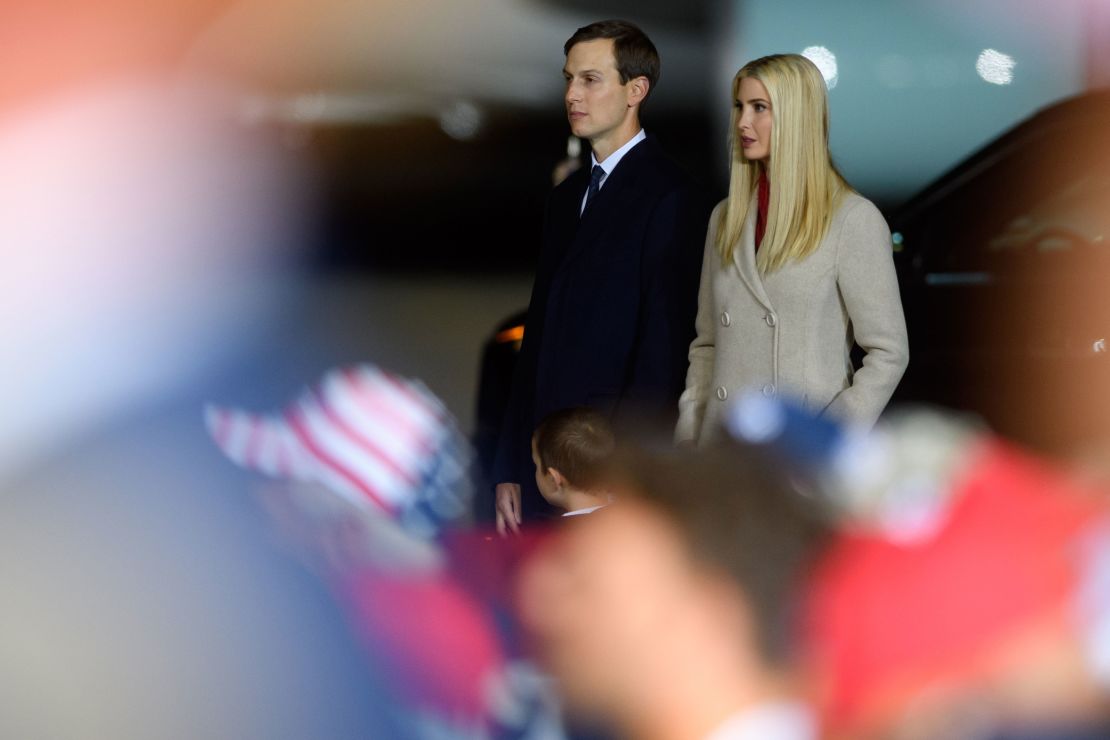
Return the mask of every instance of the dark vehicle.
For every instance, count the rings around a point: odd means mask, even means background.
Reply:
[[[1048,453],[1073,453],[1110,437],[1110,92],[1086,94],[1051,106],[1014,127],[938,179],[890,218],[911,345],[910,365],[895,400],[929,402],[976,413],[1003,435]]]

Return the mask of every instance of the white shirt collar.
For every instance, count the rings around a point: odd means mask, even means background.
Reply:
[[[604,171],[604,175],[599,182],[599,188],[603,187],[608,178],[609,174],[615,169],[621,159],[632,149],[638,144],[646,139],[646,135],[642,127],[639,132],[621,147],[599,164],[591,151],[591,166],[590,171],[592,172],[594,166],[600,165]],[[589,189],[583,194],[580,206],[580,214],[584,213],[589,193]]]
[[[594,512],[602,508],[604,508],[605,504],[584,508],[564,513],[562,517],[568,517],[586,515]]]
[[[646,139],[646,135],[642,127],[637,134],[616,151],[611,154],[603,162],[598,162],[594,154],[591,151],[591,171],[593,166],[600,164],[606,174],[606,178],[611,174],[618,164],[621,159],[635,146]],[[604,183],[604,177],[601,183]]]
[[[802,704],[784,702],[757,706],[734,714],[707,736],[704,740],[814,740],[817,736],[816,723],[812,712]]]

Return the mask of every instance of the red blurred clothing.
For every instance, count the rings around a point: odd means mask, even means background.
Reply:
[[[481,603],[463,587],[445,574],[416,577],[389,574],[374,570],[364,570],[351,577],[345,585],[344,592],[357,635],[365,642],[399,697],[422,709],[434,709],[446,717],[465,718],[473,723],[488,715],[489,710],[486,686],[502,667],[506,659],[498,637],[495,623]]]
[[[488,687],[492,678],[500,674],[508,662],[522,653],[523,643],[514,602],[516,579],[524,563],[551,540],[552,530],[534,526],[516,536],[503,539],[490,530],[451,530],[444,535],[445,568],[422,574],[398,574],[367,567],[346,579],[341,587],[357,632],[382,667],[402,698],[418,706],[437,710],[444,716],[477,720],[490,715]]]
[[[987,441],[969,453],[966,473],[956,481],[944,523],[936,534],[917,542],[901,543],[875,533],[846,533],[838,537],[817,570],[808,601],[805,628],[821,691],[821,709],[827,728],[836,735],[897,716],[922,690],[939,682],[955,686],[990,672],[1005,640],[1038,622],[1067,620],[1073,612],[1085,565],[1081,545],[1110,520],[1105,500],[1059,472],[1000,443]]]

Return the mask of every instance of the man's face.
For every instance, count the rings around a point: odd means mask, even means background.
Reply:
[[[567,56],[564,74],[566,81],[565,103],[572,134],[591,141],[605,138],[622,124],[628,114],[632,98],[635,94],[632,84],[622,84],[615,60],[614,43],[611,39],[598,39],[579,43],[571,48]]]
[[[561,684],[564,696],[573,709],[609,713],[635,696],[636,684],[646,678],[657,679],[655,654],[662,649],[673,630],[682,628],[681,610],[692,601],[696,572],[678,534],[660,515],[641,503],[627,501],[586,518],[569,527],[524,569],[519,587],[522,617],[536,640],[539,655]]]

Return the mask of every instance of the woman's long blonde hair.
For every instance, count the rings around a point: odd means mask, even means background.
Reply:
[[[802,259],[816,250],[827,231],[833,215],[843,195],[850,187],[833,164],[828,149],[828,108],[826,87],[822,74],[810,60],[796,53],[762,57],[750,62],[739,70],[733,80],[733,101],[738,100],[740,81],[745,78],[755,78],[764,85],[770,98],[772,122],[768,176],[771,186],[766,230],[757,255],[757,266],[762,273],[772,272],[793,261]],[[731,117],[731,151],[729,197],[718,224],[717,247],[726,263],[732,259],[748,214],[750,201],[757,188],[763,163],[744,158],[737,131],[738,109],[734,104]]]

